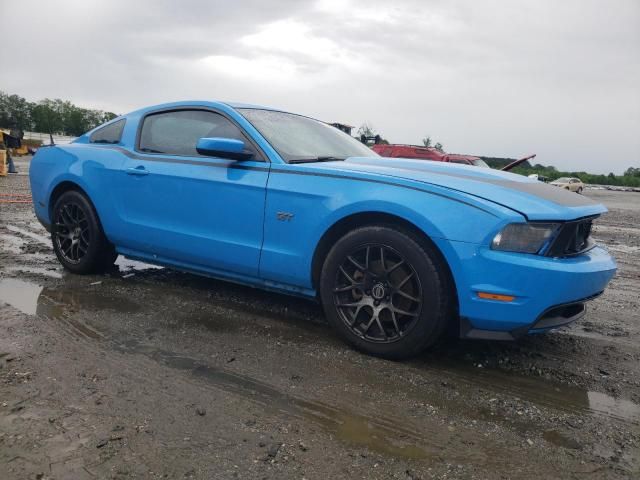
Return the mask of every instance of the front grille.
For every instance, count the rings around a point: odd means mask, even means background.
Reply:
[[[571,222],[567,222],[562,225],[558,233],[545,253],[546,256],[555,257],[559,257],[574,256],[582,253],[592,248],[594,243],[591,237],[592,223],[595,217],[591,217]]]

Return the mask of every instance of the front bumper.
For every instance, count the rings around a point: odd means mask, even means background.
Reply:
[[[538,333],[570,323],[582,317],[585,312],[585,302],[601,294],[615,273],[617,267],[615,261],[604,248],[597,246],[582,254],[567,258],[554,258],[525,254],[495,251],[488,248],[461,242],[451,242],[457,258],[451,264],[458,293],[461,337],[510,340],[531,333]],[[503,301],[478,297],[479,291],[512,297],[513,301]]]
[[[599,294],[580,301],[552,307],[539,316],[537,320],[531,325],[524,325],[511,331],[504,331],[484,330],[476,328],[464,317],[460,317],[460,337],[470,339],[495,340],[516,340],[528,334],[543,333],[547,331],[567,325],[583,317],[586,313],[587,307],[585,302],[599,296]]]

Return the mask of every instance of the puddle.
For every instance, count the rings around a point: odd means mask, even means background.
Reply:
[[[446,438],[437,438],[432,431],[428,438],[408,425],[404,425],[386,414],[375,418],[332,406],[322,402],[302,399],[283,392],[271,386],[240,374],[203,364],[192,358],[175,354],[131,341],[119,345],[118,350],[128,353],[143,354],[172,368],[189,371],[195,376],[219,388],[275,409],[288,415],[311,421],[344,442],[365,447],[377,453],[408,459],[439,459],[446,443]],[[468,462],[472,456],[475,462],[483,462],[487,458],[481,453],[465,452],[464,457]]]
[[[75,334],[96,339],[102,338],[102,334],[82,321],[72,317],[73,313],[82,310],[87,311],[110,310],[122,313],[131,313],[139,310],[139,305],[125,298],[115,298],[101,295],[93,291],[80,288],[49,289],[33,283],[11,278],[0,279],[0,302],[4,302],[26,314],[39,316],[60,321],[66,325]]]
[[[449,376],[457,381],[492,390],[512,397],[516,397],[540,406],[573,414],[582,414],[586,413],[605,416],[628,422],[640,423],[640,405],[624,399],[618,399],[602,393],[586,390],[557,383],[537,377],[521,376],[498,370],[473,368],[466,365],[460,365],[453,370],[450,364],[426,368]]]
[[[39,298],[39,305],[54,304],[58,305],[67,312],[74,312],[82,310],[91,312],[96,311],[108,310],[120,313],[134,313],[140,310],[140,306],[136,303],[123,296],[117,296],[105,295],[99,290],[90,290],[83,287],[76,288],[52,289],[45,288]]]
[[[0,279],[0,302],[4,302],[25,313],[34,316],[37,312],[39,297],[44,287],[32,283],[10,278],[5,279]]]
[[[587,394],[589,406],[590,409],[597,412],[605,412],[611,415],[619,418],[640,421],[640,406],[628,400],[615,398],[599,392],[589,391]]]

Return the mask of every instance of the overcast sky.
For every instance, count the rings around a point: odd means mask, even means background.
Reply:
[[[566,169],[584,169],[598,173],[621,172],[629,166],[640,167],[640,0],[581,0],[357,1],[332,0],[176,1],[88,0],[64,1],[0,0],[3,65],[0,69],[0,90],[37,100],[47,97],[68,99],[81,106],[123,113],[150,104],[183,99],[215,99],[268,105],[330,121],[338,121],[358,126],[367,121],[393,143],[419,143],[426,134],[443,143],[448,152],[515,157],[537,152],[537,161]]]

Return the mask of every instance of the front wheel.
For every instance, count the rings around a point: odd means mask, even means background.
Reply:
[[[329,253],[323,267],[320,282],[321,297],[326,316],[331,324],[345,340],[356,348],[367,353],[388,358],[399,359],[416,355],[438,340],[451,316],[453,300],[442,263],[433,248],[409,235],[390,226],[372,226],[359,228],[347,234],[336,243]]]
[[[582,194],[583,190],[582,186],[581,188],[580,186],[577,190],[578,195],[579,194]]]
[[[77,191],[66,191],[56,201],[53,208],[53,220],[51,232],[53,247],[58,259],[65,269],[77,274],[97,273],[102,272],[112,266],[117,256],[115,249],[108,241],[105,236],[96,213],[90,201],[81,193]]]

